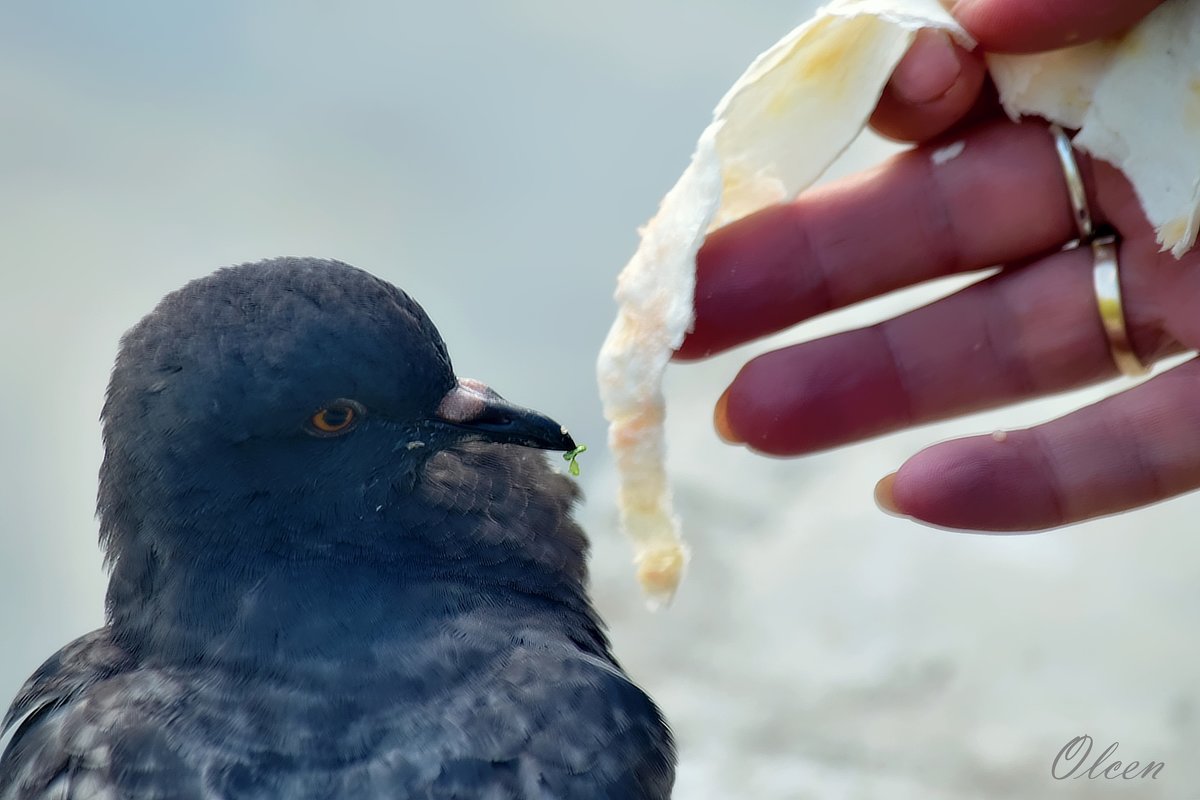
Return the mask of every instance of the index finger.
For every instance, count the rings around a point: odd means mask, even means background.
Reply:
[[[1035,52],[1075,45],[1121,33],[1133,26],[1158,6],[1164,0],[957,0],[952,9],[953,15],[977,41],[983,50],[995,52]]]
[[[703,358],[818,315],[933,278],[1021,260],[1056,248],[1071,238],[1074,223],[1061,167],[1045,125],[1002,121],[964,132],[962,140],[941,149],[927,146],[903,153],[871,172],[804,193],[790,204],[771,207],[711,233],[697,257],[694,328],[675,355],[680,360]],[[1092,212],[1101,220],[1106,206],[1097,196]]]

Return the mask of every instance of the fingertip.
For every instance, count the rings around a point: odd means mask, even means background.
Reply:
[[[684,361],[706,358],[784,328],[810,316],[826,310],[821,271],[808,267],[804,260],[810,251],[805,222],[799,219],[796,202],[770,206],[712,232],[706,239],[696,257],[693,328],[674,356],[675,360]]]
[[[781,372],[781,351],[773,351],[753,358],[743,366],[718,401],[714,416],[714,422],[722,439],[728,443],[745,445],[754,453],[772,456],[793,456],[806,450],[798,440],[804,438],[804,426],[796,424],[791,412],[796,399],[803,395],[785,379],[787,372]]]
[[[892,472],[880,479],[874,488],[874,499],[878,508],[885,513],[891,516],[902,517],[908,517],[900,509],[895,496],[895,484],[897,476],[897,472]]]
[[[714,409],[713,421],[714,427],[720,439],[729,444],[743,444],[744,440],[735,432],[729,419],[728,410],[730,389],[728,387],[719,398]]]
[[[922,450],[907,461],[899,470],[892,490],[896,505],[907,515],[934,526],[955,530],[983,532],[1011,532],[1040,530],[1061,524],[1061,514],[1039,455],[1035,436],[1028,431],[1014,431],[999,435],[977,436],[940,443]]]
[[[938,135],[957,123],[973,108],[984,82],[986,67],[981,55],[963,49],[944,32],[925,30],[919,33],[913,45],[894,71],[871,118],[871,126],[883,136],[903,141],[922,141]]]
[[[897,98],[911,106],[920,106],[933,102],[948,93],[960,76],[963,67],[958,48],[945,32],[927,29],[919,32],[910,49],[897,66],[890,79],[890,87]]]
[[[929,524],[960,529],[980,528],[979,505],[987,501],[984,496],[993,480],[985,461],[972,458],[964,459],[954,452],[954,443],[944,443],[925,448],[906,461],[896,473],[896,478],[904,474],[903,500],[909,515]],[[893,482],[893,497],[896,489]]]

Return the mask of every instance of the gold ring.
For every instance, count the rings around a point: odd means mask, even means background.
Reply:
[[[1112,236],[1106,236],[1091,241],[1093,257],[1093,282],[1100,318],[1106,334],[1112,359],[1122,374],[1133,377],[1145,374],[1149,368],[1141,362],[1133,348],[1127,330],[1120,286],[1116,239]]]
[[[1075,157],[1071,141],[1060,126],[1053,124],[1048,127],[1054,140],[1056,150],[1064,176],[1078,234],[1078,243],[1085,243],[1090,241],[1094,233],[1094,227],[1087,201],[1085,185]]]

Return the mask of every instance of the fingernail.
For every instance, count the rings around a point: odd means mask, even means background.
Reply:
[[[921,33],[910,53],[901,61],[891,79],[893,90],[900,100],[911,105],[922,105],[930,103],[942,97],[951,89],[961,73],[962,67],[954,46],[947,34],[940,32]]]
[[[908,516],[899,510],[895,500],[894,491],[894,485],[897,473],[893,472],[882,478],[877,484],[874,491],[874,499],[880,510],[892,516],[907,518]]]
[[[733,430],[729,422],[727,411],[729,392],[727,388],[717,401],[714,411],[713,422],[717,433],[721,440],[729,444],[743,444],[744,442]]]

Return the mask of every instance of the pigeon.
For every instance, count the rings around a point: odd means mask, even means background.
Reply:
[[[671,795],[676,756],[671,734],[658,708],[619,666],[587,591],[587,538],[571,516],[580,495],[572,480],[551,467],[543,452],[576,448],[567,430],[547,416],[510,403],[483,383],[455,377],[445,344],[421,306],[393,285],[339,261],[282,258],[221,269],[170,294],[122,339],[102,413],[104,452],[98,495],[100,538],[109,572],[105,626],[67,645],[42,665],[20,691],[3,721],[8,742],[0,759],[2,800],[355,798],[588,799],[658,800]]]

